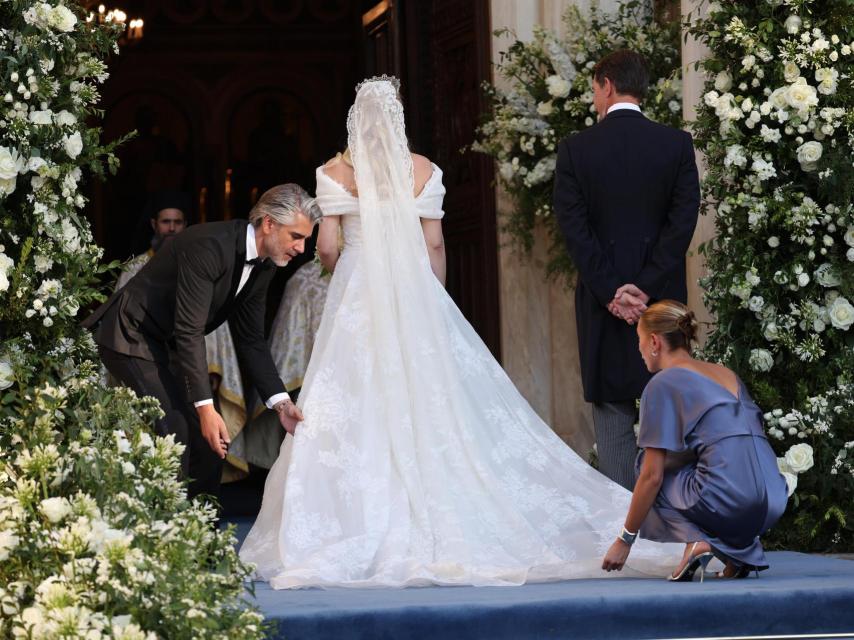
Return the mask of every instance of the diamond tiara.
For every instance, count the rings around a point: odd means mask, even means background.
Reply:
[[[374,82],[387,82],[391,83],[395,90],[399,91],[400,87],[400,81],[397,77],[384,74],[368,78],[360,82],[356,85],[355,90],[358,93],[363,86]]]

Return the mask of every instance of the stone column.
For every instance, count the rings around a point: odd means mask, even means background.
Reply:
[[[703,304],[702,291],[697,280],[705,274],[705,260],[697,251],[700,244],[714,237],[714,218],[710,215],[701,215],[692,241],[687,265],[688,285],[688,304],[695,312],[700,322],[710,323],[713,318]],[[682,41],[683,118],[690,123],[696,119],[696,106],[702,97],[705,78],[702,70],[694,70],[694,64],[709,54],[708,48],[702,43],[690,36]],[[683,21],[688,17],[694,19],[705,14],[708,3],[704,0],[681,0],[681,9]],[[697,151],[698,170],[702,181],[705,165],[705,157]],[[702,341],[706,336],[708,331],[701,331]]]
[[[582,394],[572,292],[560,284],[546,282],[544,267],[548,244],[545,234],[541,228],[536,234],[536,244],[530,259],[516,254],[505,237],[500,237],[499,268],[503,365],[508,374],[539,415],[586,460],[593,443],[592,416]],[[562,31],[561,16],[571,2],[567,0],[491,0],[492,30],[506,27],[515,31],[518,39],[530,39],[535,23],[555,31]],[[510,210],[512,204],[506,194],[498,187],[496,194],[499,219]],[[499,53],[511,45],[511,38],[493,38],[492,61],[498,61]]]

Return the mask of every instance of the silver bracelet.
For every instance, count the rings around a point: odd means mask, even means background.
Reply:
[[[629,546],[633,545],[636,539],[638,534],[637,532],[633,533],[628,531],[625,527],[623,527],[620,534],[617,536],[617,540],[620,540]]]

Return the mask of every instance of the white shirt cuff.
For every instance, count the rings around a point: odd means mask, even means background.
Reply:
[[[278,403],[284,400],[288,400],[290,399],[289,395],[285,392],[276,394],[267,399],[265,404],[270,410]]]
[[[199,407],[210,404],[213,404],[213,399],[205,399],[200,401],[194,402],[194,407],[198,408]]]

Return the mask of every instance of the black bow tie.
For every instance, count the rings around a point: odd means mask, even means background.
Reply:
[[[254,257],[256,258],[246,260],[245,263],[246,265],[257,266],[262,266],[265,260],[259,257]]]

